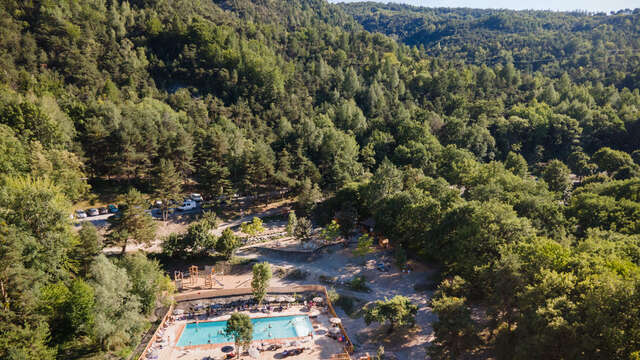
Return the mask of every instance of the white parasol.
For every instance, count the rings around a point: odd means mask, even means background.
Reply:
[[[341,330],[337,327],[333,327],[328,330],[332,333],[339,333],[340,331]]]
[[[180,315],[184,313],[184,310],[182,309],[177,309],[173,311],[174,315]]]
[[[287,296],[286,299],[287,302],[294,302],[296,301],[294,297],[292,296]]]
[[[341,323],[341,319],[336,317],[332,318],[330,318],[329,321],[333,324],[339,324]]]
[[[248,351],[249,356],[255,359],[259,359],[260,355],[260,354],[257,348],[254,347],[250,347]]]
[[[274,302],[275,300],[276,299],[272,296],[269,296],[265,298],[265,301],[268,302]]]
[[[285,297],[283,296],[281,296],[277,298],[277,300],[278,302],[282,302],[286,301]]]
[[[322,302],[323,302],[323,298],[321,297],[316,297],[312,299],[314,300],[313,301],[317,303]]]
[[[314,318],[312,317],[316,317],[320,315],[320,312],[317,310],[312,310],[311,312],[310,310],[309,317]]]

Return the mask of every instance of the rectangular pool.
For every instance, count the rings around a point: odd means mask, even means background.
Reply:
[[[253,327],[253,340],[261,340],[298,337],[308,336],[313,330],[312,325],[307,315],[300,315],[296,316],[290,316],[259,318],[252,319]],[[176,346],[184,346],[233,342],[233,338],[225,336],[224,333],[227,321],[216,321],[214,322],[208,322],[190,323],[186,325]]]

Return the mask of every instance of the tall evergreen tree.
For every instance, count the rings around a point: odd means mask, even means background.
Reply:
[[[160,207],[161,209],[163,220],[167,221],[172,200],[173,201],[177,201],[181,199],[182,186],[183,180],[180,174],[176,170],[171,160],[161,159],[154,173],[153,185],[154,187],[154,196],[161,201]]]
[[[108,238],[111,244],[122,247],[122,254],[124,254],[128,244],[132,242],[138,244],[150,245],[155,238],[156,230],[157,226],[151,217],[145,210],[147,201],[141,193],[135,189],[131,189],[128,193],[119,197],[119,213],[115,216],[109,217],[110,231]]]

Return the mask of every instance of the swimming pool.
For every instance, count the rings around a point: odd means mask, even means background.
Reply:
[[[259,318],[252,319],[253,327],[253,340],[261,340],[298,337],[306,336],[314,330],[308,316],[302,315],[297,316],[290,316]],[[176,346],[184,346],[233,342],[233,338],[225,336],[224,333],[227,321],[210,322],[190,323],[186,325]]]

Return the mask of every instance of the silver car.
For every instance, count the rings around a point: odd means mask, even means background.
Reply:
[[[98,216],[99,214],[99,210],[95,208],[89,208],[87,212],[89,216]]]
[[[86,218],[87,216],[86,212],[82,210],[76,210],[75,215],[76,219]]]

